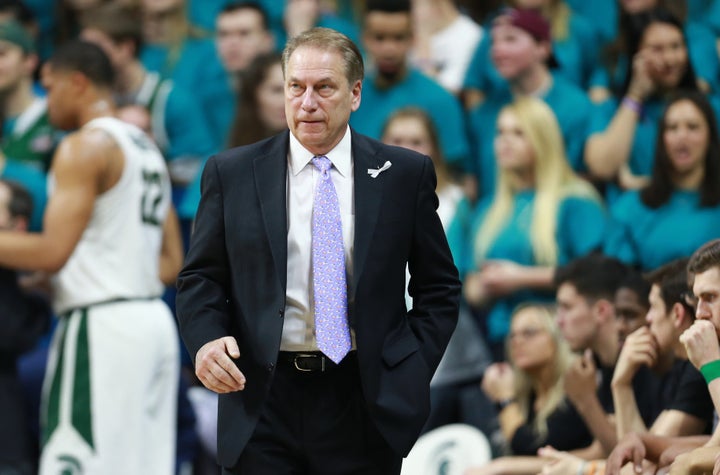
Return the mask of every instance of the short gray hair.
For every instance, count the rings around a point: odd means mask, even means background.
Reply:
[[[364,65],[362,56],[356,44],[345,35],[333,29],[320,27],[315,27],[304,32],[290,39],[287,43],[282,54],[282,66],[283,74],[285,75],[288,62],[294,51],[300,47],[308,47],[326,51],[333,51],[339,53],[343,59],[346,76],[351,87],[356,81],[364,79]]]

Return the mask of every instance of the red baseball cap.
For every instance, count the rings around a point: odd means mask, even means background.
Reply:
[[[552,51],[552,41],[550,24],[540,11],[535,9],[505,8],[495,20],[494,23],[507,23],[523,30],[530,34],[537,42],[548,42],[551,47],[550,54],[547,60],[547,65],[552,68],[557,68],[559,64]]]

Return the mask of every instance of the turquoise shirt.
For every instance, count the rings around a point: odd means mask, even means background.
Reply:
[[[516,194],[513,211],[481,260],[474,250],[474,239],[483,223],[492,200],[487,198],[478,204],[465,252],[456,259],[461,261],[460,271],[462,275],[477,269],[478,261],[497,260],[509,260],[521,265],[530,266],[538,265],[533,253],[530,237],[530,233],[535,195],[534,189]],[[559,206],[556,234],[558,250],[558,265],[563,265],[571,260],[601,248],[606,230],[606,214],[600,202],[591,199],[578,197],[566,197]],[[489,342],[501,342],[508,332],[511,314],[516,306],[526,301],[552,300],[554,294],[550,291],[541,291],[533,289],[525,289],[495,300],[486,311]]]
[[[147,69],[159,72],[163,78],[172,79],[175,85],[193,94],[201,108],[213,140],[210,149],[219,150],[226,145],[227,135],[234,112],[234,96],[227,76],[217,55],[213,38],[200,38],[198,39],[188,39],[176,50],[170,50],[166,46],[146,44],[141,50],[140,59]]]
[[[658,98],[651,98],[643,104],[642,114],[638,122],[631,149],[629,160],[629,166],[634,175],[649,176],[652,172],[659,121],[666,106],[666,101]],[[612,120],[621,102],[617,99],[611,99],[602,104],[596,106],[590,128],[590,134],[603,132]],[[621,192],[617,186],[610,184],[606,191],[606,200],[610,203],[614,202]],[[713,107],[716,117],[720,117],[720,101],[710,96],[710,101]]]
[[[565,0],[574,12],[576,12],[592,24],[599,34],[603,43],[611,41],[614,39],[617,33],[618,9],[617,1],[600,1],[578,0]]]
[[[564,141],[568,160],[572,168],[579,172],[584,171],[583,151],[593,113],[593,106],[586,94],[582,90],[559,75],[554,75],[552,86],[542,99],[548,104],[557,117]],[[467,171],[475,174],[478,179],[480,196],[490,196],[494,193],[496,178],[496,164],[493,144],[496,133],[497,116],[502,108],[512,102],[513,98],[508,90],[488,98],[468,114],[468,128],[472,146],[472,159],[465,167]]]
[[[611,221],[604,248],[606,254],[616,257],[630,264],[639,266],[643,271],[653,270],[674,259],[689,256],[700,246],[711,239],[720,238],[720,205],[703,208],[699,207],[699,193],[695,191],[676,190],[671,196],[669,201],[657,209],[651,209],[642,202],[638,191],[627,192],[610,207]]]
[[[363,81],[362,98],[360,108],[350,115],[350,124],[357,132],[380,140],[383,126],[391,114],[397,109],[408,106],[420,107],[429,114],[437,128],[442,151],[447,163],[461,166],[468,162],[469,148],[462,108],[456,98],[435,81],[414,69],[410,69],[402,80],[388,89],[380,89],[375,85],[374,77],[368,77]]]

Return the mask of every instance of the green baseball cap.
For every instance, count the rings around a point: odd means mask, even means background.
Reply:
[[[25,54],[35,53],[35,45],[34,40],[27,30],[17,22],[13,20],[0,22],[0,41],[6,41],[20,47]]]

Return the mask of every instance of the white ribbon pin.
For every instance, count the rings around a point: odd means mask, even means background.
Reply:
[[[375,178],[382,172],[390,168],[391,167],[391,163],[390,161],[386,161],[380,168],[376,169],[368,169],[367,171],[369,175],[373,178]]]

